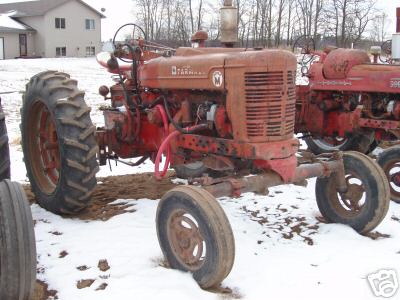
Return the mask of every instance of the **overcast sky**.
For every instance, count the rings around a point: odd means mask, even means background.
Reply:
[[[117,28],[122,25],[129,22],[133,22],[140,16],[136,16],[132,0],[83,0],[87,3],[96,9],[100,11],[101,8],[105,8],[107,10],[103,13],[108,17],[102,21],[103,28],[102,29],[102,39],[106,40],[112,37]],[[382,9],[390,16],[392,32],[394,33],[395,29],[395,25],[396,7],[400,7],[400,0],[377,0],[378,4],[378,8]],[[16,2],[21,0],[0,0],[0,3]]]

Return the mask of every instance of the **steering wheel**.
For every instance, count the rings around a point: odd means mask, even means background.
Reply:
[[[117,37],[120,32],[124,29],[129,26],[132,26],[133,28],[125,38],[125,42],[129,37],[130,40],[134,40],[140,38],[144,38],[142,39],[147,40],[147,37],[145,31],[138,25],[134,23],[127,23],[120,27],[116,32],[113,38],[112,42],[115,49],[118,47],[117,41]],[[136,35],[137,33],[137,37]]]
[[[379,56],[379,60],[383,63],[389,63],[389,65],[392,61],[392,40],[388,40],[384,42],[383,42],[381,46],[381,53]]]
[[[314,59],[316,57],[312,53],[313,50],[314,52],[316,47],[314,39],[310,36],[306,35],[303,35],[296,39],[292,47],[292,52],[297,56],[298,60],[298,64],[301,65],[301,72],[303,76],[307,74],[308,73],[309,65]]]

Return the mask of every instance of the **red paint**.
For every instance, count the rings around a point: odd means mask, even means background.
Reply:
[[[391,139],[395,136],[400,137],[400,107],[398,103],[400,91],[400,65],[385,65],[371,64],[366,53],[359,50],[338,49],[327,53],[314,52],[321,57],[320,61],[312,64],[308,73],[309,85],[305,86],[297,86],[296,92],[297,96],[296,127],[296,132],[309,133],[317,137],[343,137],[364,130],[375,132],[375,137],[378,141]]]

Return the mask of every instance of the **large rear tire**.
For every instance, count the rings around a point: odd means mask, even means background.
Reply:
[[[9,179],[10,177],[10,160],[9,151],[8,138],[5,119],[5,115],[1,105],[1,98],[0,100],[0,181],[5,179]]]
[[[318,155],[324,153],[330,153],[334,151],[355,151],[360,152],[366,154],[374,150],[377,145],[374,139],[373,134],[356,134],[358,135],[353,135],[347,138],[340,139],[330,138],[317,138],[309,137],[304,139],[308,147],[313,153]]]
[[[389,207],[390,197],[389,186],[385,175],[377,163],[367,156],[357,152],[346,152],[343,157],[346,179],[348,190],[346,193],[338,193],[336,189],[336,180],[334,176],[323,178],[318,178],[316,182],[316,197],[318,208],[325,219],[330,222],[345,224],[350,226],[360,233],[364,234],[369,232],[379,225],[386,215]]]
[[[30,300],[33,295],[33,291],[36,278],[36,253],[34,231],[34,226],[29,205],[21,185],[5,180],[0,183],[0,299],[19,300]]]
[[[156,223],[159,243],[166,259],[172,268],[192,273],[194,278],[202,288],[208,288],[217,286],[230,272],[234,263],[235,249],[233,234],[228,220],[222,208],[213,196],[208,192],[200,188],[191,186],[180,186],[166,193],[158,205]]]
[[[391,198],[395,203],[400,203],[400,146],[394,146],[385,150],[378,156],[377,161],[383,170],[387,177],[389,182],[390,188]]]
[[[52,71],[47,71],[34,76],[27,85],[21,112],[22,143],[25,162],[32,189],[40,205],[49,211],[59,214],[75,214],[86,208],[90,202],[92,193],[96,185],[96,174],[99,169],[96,157],[98,150],[95,138],[95,128],[90,118],[90,109],[84,101],[84,92],[77,89],[77,81],[71,80],[68,74]]]

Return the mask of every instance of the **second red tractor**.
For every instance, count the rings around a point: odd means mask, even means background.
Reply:
[[[300,44],[302,60],[302,75],[308,78],[308,85],[297,85],[296,123],[295,132],[303,134],[310,150],[317,154],[340,150],[353,150],[365,153],[372,152],[379,142],[386,141],[396,143],[400,136],[400,66],[391,64],[382,64],[372,63],[370,56],[363,50],[327,48],[323,51],[315,51],[312,39],[304,39]],[[400,202],[400,147],[392,147],[379,155],[378,161],[390,181],[391,196],[394,201]]]

